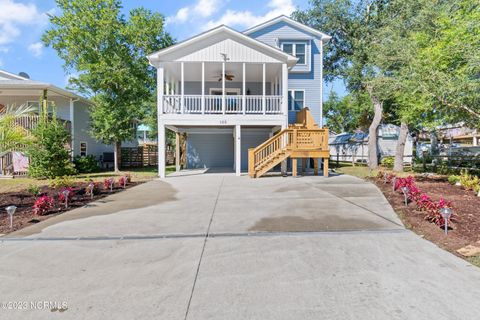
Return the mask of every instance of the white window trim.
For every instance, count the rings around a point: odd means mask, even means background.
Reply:
[[[27,101],[26,103],[28,107],[31,104],[37,104],[38,108],[37,111],[39,115],[41,112],[41,105],[40,101],[36,100],[38,101]]]
[[[289,111],[300,111],[298,110],[296,110],[294,106],[294,92],[298,91],[299,92],[303,92],[303,106],[300,110],[304,108],[306,107],[306,98],[305,89],[289,89],[288,91],[288,95],[292,94],[292,98],[291,102],[289,106]]]
[[[85,141],[80,141],[79,146],[79,155],[82,156],[81,153],[82,155],[82,144],[85,144],[85,155],[83,156],[87,156],[88,154],[88,143]]]
[[[239,88],[225,88],[225,93],[227,96],[227,92],[232,92],[236,94],[236,95],[240,95],[241,89]],[[212,91],[218,91],[222,92],[222,88],[210,88],[209,91],[209,95],[212,95]]]
[[[304,58],[305,63],[298,63],[295,65],[300,66],[307,66],[308,64],[309,54],[308,52],[310,49],[307,41],[282,41],[281,45],[281,49],[283,52],[283,48],[284,44],[288,44],[292,45],[292,55],[296,57],[296,48],[297,44],[302,44],[305,46],[305,50],[304,52],[305,60]]]

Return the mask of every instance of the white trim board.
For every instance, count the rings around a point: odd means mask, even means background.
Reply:
[[[283,22],[287,23],[314,35],[320,38],[324,42],[328,42],[332,37],[320,31],[308,26],[298,22],[284,15],[280,15],[282,16],[277,17],[265,22],[244,31],[242,32],[247,35],[279,22]]]

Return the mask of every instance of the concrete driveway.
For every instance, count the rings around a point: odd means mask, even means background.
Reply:
[[[270,177],[255,180],[226,174],[208,174],[173,177],[148,183],[112,196],[90,206],[53,218],[5,238],[0,245],[0,319],[93,319],[104,318],[127,319],[428,319],[476,319],[479,313],[480,270],[406,230],[377,188],[371,184],[349,176],[288,178]],[[5,302],[27,302],[25,310],[9,310]],[[55,308],[55,302],[67,304],[66,310]],[[33,302],[48,302],[42,310]]]

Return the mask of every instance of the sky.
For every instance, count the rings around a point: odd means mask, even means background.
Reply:
[[[0,69],[17,74],[22,71],[28,73],[32,79],[50,83],[62,88],[67,86],[69,76],[63,68],[63,61],[57,57],[56,53],[53,49],[44,47],[41,41],[41,35],[49,27],[48,14],[58,13],[54,0],[0,0]],[[220,24],[224,24],[241,31],[282,14],[289,15],[297,8],[304,9],[308,8],[308,0],[161,0],[123,0],[123,10],[126,15],[133,8],[140,6],[159,12],[166,17],[166,29],[175,39],[179,41],[214,27]],[[324,90],[326,96],[332,89],[341,95],[345,94],[344,85],[339,81],[332,84],[327,84]]]

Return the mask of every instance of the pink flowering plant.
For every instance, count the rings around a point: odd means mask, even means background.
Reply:
[[[405,178],[397,177],[393,181],[393,178],[389,180],[387,179],[389,183],[394,181],[394,190],[399,192],[403,192],[402,188],[406,187],[406,191],[408,200],[415,203],[417,210],[425,212],[425,219],[429,221],[434,223],[439,226],[444,226],[445,222],[441,214],[441,209],[446,208],[453,208],[453,202],[445,200],[442,196],[438,201],[435,201],[427,194],[421,191],[419,187],[416,184],[415,179],[411,176]],[[450,220],[455,220],[454,215],[448,219]]]

